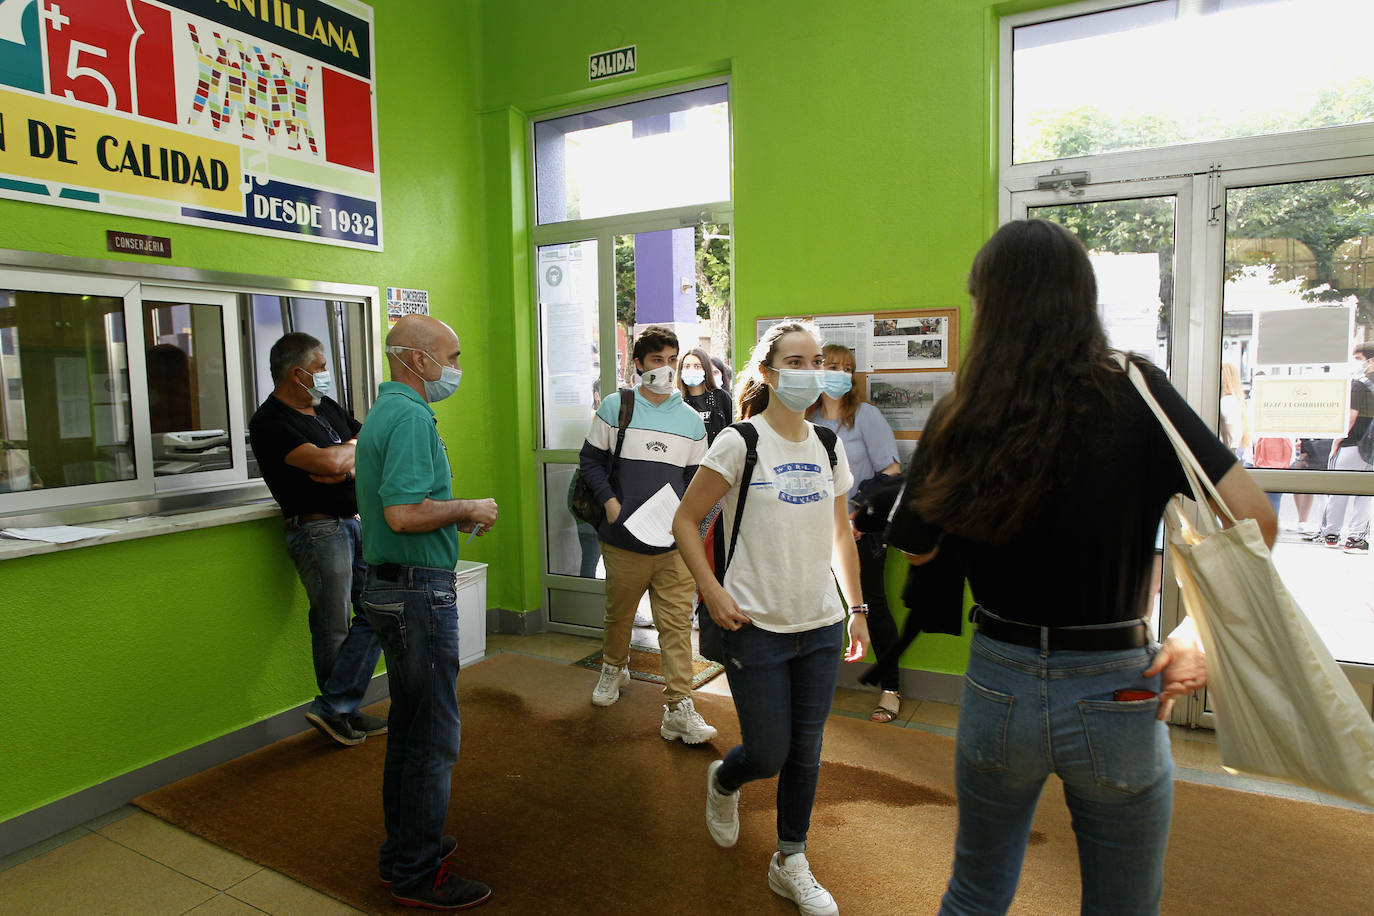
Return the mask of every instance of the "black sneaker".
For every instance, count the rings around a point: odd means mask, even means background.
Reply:
[[[354,730],[362,733],[367,736],[372,736],[386,733],[388,729],[388,720],[379,717],[359,712],[349,717],[349,723]]]
[[[344,717],[322,715],[310,710],[305,715],[306,719],[319,731],[339,743],[346,746],[354,746],[362,743],[367,735],[354,729]]]
[[[1343,552],[1347,554],[1369,554],[1369,545],[1367,539],[1350,537],[1352,538],[1348,538],[1343,548]]]
[[[1317,529],[1300,537],[1300,541],[1321,543],[1325,541],[1325,535],[1323,535],[1320,529]]]
[[[1326,547],[1335,549],[1339,549],[1341,545],[1338,534],[1328,534],[1323,538],[1323,542]]]
[[[445,835],[441,839],[440,859],[441,863],[449,858],[456,851],[457,845],[456,837],[449,835]],[[389,868],[381,868],[379,877],[381,885],[388,889],[392,887],[392,880]]]
[[[483,903],[491,896],[491,889],[478,881],[462,878],[449,870],[448,865],[445,861],[439,867],[431,881],[427,876],[404,887],[393,887],[391,896],[394,902],[402,906],[417,907],[435,910],[459,910],[474,907]]]

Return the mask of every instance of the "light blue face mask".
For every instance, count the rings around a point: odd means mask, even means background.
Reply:
[[[312,386],[305,386],[311,395],[312,399],[317,403],[329,394],[332,384],[332,378],[328,370],[312,374]]]
[[[704,384],[705,380],[705,372],[701,369],[684,369],[681,373],[680,377],[683,384],[689,388],[698,386]]]
[[[849,392],[852,387],[852,376],[848,373],[836,370],[824,370],[824,393],[834,399],[839,399]]]
[[[775,386],[771,386],[783,405],[796,412],[801,413],[814,404],[825,390],[824,370],[807,370],[770,367],[778,374],[778,381]]]
[[[387,352],[394,353],[403,350],[416,350],[424,354],[433,362],[441,368],[440,378],[436,380],[429,380],[421,376],[408,366],[405,367],[420,378],[423,383],[425,396],[427,403],[435,403],[443,400],[455,393],[460,386],[462,374],[461,369],[440,364],[428,351],[402,346],[392,346],[387,348]]]

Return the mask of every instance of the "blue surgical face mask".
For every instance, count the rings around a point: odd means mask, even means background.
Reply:
[[[312,374],[312,386],[305,386],[311,395],[313,403],[317,404],[329,394],[332,384],[332,377],[328,370]]]
[[[772,367],[778,376],[778,384],[770,386],[783,404],[791,410],[801,413],[815,403],[825,389],[824,370],[809,370],[777,368]]]
[[[435,403],[445,399],[457,391],[461,382],[462,373],[460,369],[440,364],[428,351],[402,346],[387,347],[388,352],[394,353],[401,350],[417,350],[423,354],[441,368],[440,378],[436,380],[425,379],[407,365],[406,367],[420,378],[423,383],[425,396],[427,403]]]
[[[705,372],[701,369],[684,369],[680,375],[682,383],[688,387],[695,387],[704,384],[705,380]]]
[[[847,372],[835,370],[824,370],[824,386],[825,394],[834,399],[839,399],[849,392],[852,386],[852,376]]]

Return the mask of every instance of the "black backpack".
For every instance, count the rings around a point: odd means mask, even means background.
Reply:
[[[599,527],[605,516],[604,505],[597,499],[579,469],[574,471],[568,496],[568,508],[578,519],[595,528]],[[634,389],[621,387],[620,392],[617,440],[610,467],[609,479],[613,488],[616,480],[615,475],[625,436],[626,430],[632,419],[634,408]]]
[[[751,422],[743,421],[730,425],[744,440],[746,447],[745,462],[742,470],[728,550],[724,549],[724,541],[719,535],[724,513],[717,516],[714,543],[714,569],[717,581],[723,585],[727,569],[735,551],[745,503],[758,457],[757,449],[758,435],[757,429]],[[705,659],[724,664],[724,656],[721,629],[710,616],[704,602],[698,606],[700,638],[700,653]],[[836,443],[837,439],[835,431],[823,426],[813,425],[817,436],[826,449],[832,473],[837,465]]]

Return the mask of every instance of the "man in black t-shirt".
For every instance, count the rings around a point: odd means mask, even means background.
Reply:
[[[1371,464],[1360,453],[1359,445],[1374,419],[1374,343],[1361,343],[1353,348],[1352,357],[1363,372],[1352,381],[1350,403],[1350,425],[1346,435],[1334,443],[1328,467],[1335,470],[1371,471]],[[1368,538],[1373,497],[1336,494],[1328,497],[1321,526],[1316,535],[1305,539],[1323,543],[1330,548],[1342,548],[1346,554],[1366,555],[1369,551]]]
[[[381,653],[379,641],[360,610],[360,596],[366,573],[353,479],[355,440],[361,424],[326,394],[331,385],[321,342],[306,333],[288,333],[274,344],[268,357],[274,388],[249,422],[250,441],[264,479],[285,516],[286,545],[307,594],[314,669],[319,692],[305,718],[321,732],[343,745],[359,745],[367,735],[385,733],[387,721],[358,711]]]

